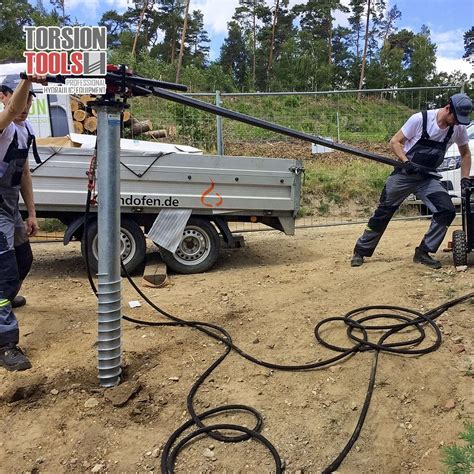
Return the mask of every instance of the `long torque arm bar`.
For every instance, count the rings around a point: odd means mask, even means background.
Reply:
[[[378,162],[400,168],[405,166],[402,162],[358,148],[333,142],[318,136],[299,131],[244,114],[211,104],[164,89],[172,89],[186,91],[186,86],[179,84],[167,83],[125,73],[125,70],[115,67],[114,71],[109,71],[105,77],[107,84],[123,88],[127,87],[132,95],[154,95],[161,98],[217,115],[298,139],[325,146],[329,148],[365,158]],[[51,82],[64,82],[64,76],[47,76],[46,81]],[[27,76],[20,74],[23,78]]]

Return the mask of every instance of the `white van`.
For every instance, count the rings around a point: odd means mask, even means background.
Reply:
[[[445,159],[438,170],[442,176],[442,182],[446,187],[455,205],[460,205],[461,201],[461,190],[460,186],[461,172],[461,157],[459,153],[459,150],[456,144],[452,144],[447,151]],[[474,176],[474,121],[467,127],[467,131],[469,138],[469,145],[473,158],[471,164],[470,176]]]

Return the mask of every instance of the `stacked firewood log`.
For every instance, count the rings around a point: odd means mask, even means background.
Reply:
[[[73,117],[75,132],[81,134],[96,134],[97,126],[97,111],[91,106],[91,102],[95,101],[95,97],[88,95],[81,96],[71,96],[71,110]],[[151,120],[145,120],[141,121],[132,116],[129,110],[125,110],[123,113],[124,134],[129,137],[134,137],[142,134],[146,137],[151,138],[165,138],[167,135],[166,130],[162,129],[157,130],[153,130],[153,126]]]

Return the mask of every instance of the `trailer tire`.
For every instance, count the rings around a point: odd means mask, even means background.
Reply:
[[[121,217],[121,232],[120,241],[121,257],[126,269],[129,274],[132,274],[138,270],[145,261],[146,253],[146,243],[144,235],[141,229],[137,223],[131,219]],[[98,242],[97,238],[98,228],[98,224],[96,218],[88,224],[87,249],[90,269],[94,273],[98,273]],[[81,241],[81,250],[84,260],[86,257],[86,240],[84,232]]]
[[[205,272],[211,268],[215,263],[219,255],[220,247],[220,241],[218,232],[212,224],[207,220],[195,218],[190,218],[183,232],[183,235],[177,250],[174,254],[164,248],[159,247],[162,258],[169,268],[177,273],[184,274],[192,274]]]
[[[466,235],[463,230],[457,230],[453,232],[453,259],[455,267],[467,265],[467,252]]]

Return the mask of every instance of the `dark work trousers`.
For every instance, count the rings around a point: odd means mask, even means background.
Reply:
[[[21,217],[18,206],[22,174],[28,155],[28,150],[34,138],[28,129],[28,149],[19,149],[16,131],[2,162],[0,169],[1,173],[0,178],[0,347],[12,343],[17,344],[19,339],[19,332],[18,323],[12,309],[11,303],[19,290],[22,281],[28,273],[32,264],[32,254],[24,223]]]
[[[371,218],[362,236],[357,240],[354,251],[363,256],[371,257],[388,224],[401,203],[413,192],[427,207],[433,214],[430,227],[420,243],[419,248],[427,252],[436,252],[441,244],[455,216],[455,208],[447,191],[438,180],[427,175],[419,174],[413,174],[409,175],[404,172],[396,171],[389,176],[381,195],[378,207]]]
[[[18,210],[14,216],[4,211],[0,204],[0,278],[2,281],[2,287],[0,293],[0,347],[10,343],[18,344],[19,335],[18,323],[12,310],[11,303],[18,291],[22,281],[26,276],[31,268],[32,260],[32,254],[30,244],[27,237],[24,223]]]

